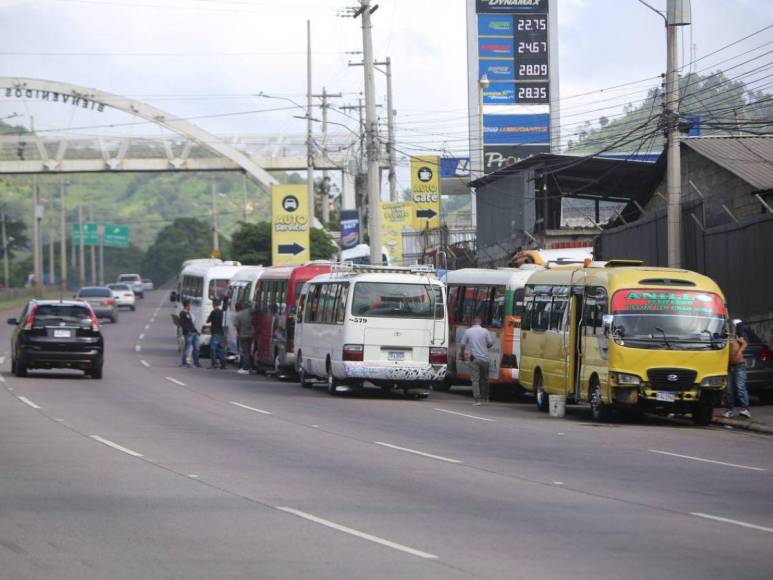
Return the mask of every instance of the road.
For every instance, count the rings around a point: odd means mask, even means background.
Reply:
[[[3,354],[0,414],[0,568],[6,578],[629,578],[769,578],[773,565],[773,438],[650,418],[634,423],[593,425],[586,409],[571,408],[566,419],[550,418],[523,401],[472,407],[468,391],[435,394],[425,402],[377,393],[348,397],[330,397],[323,388],[303,389],[296,383],[220,370],[178,368],[168,306],[157,291],[104,330],[108,348],[104,380],[89,380],[72,373],[42,373],[20,380],[9,374],[9,326],[0,330],[0,350]]]

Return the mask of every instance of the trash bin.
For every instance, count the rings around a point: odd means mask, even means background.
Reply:
[[[549,413],[551,417],[565,417],[566,395],[549,395]]]

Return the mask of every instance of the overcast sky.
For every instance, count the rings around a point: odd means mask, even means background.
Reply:
[[[359,21],[336,15],[350,4],[343,0],[0,0],[0,76],[19,76],[65,81],[139,98],[180,117],[200,117],[194,122],[216,133],[256,134],[305,131],[304,121],[291,118],[301,110],[200,118],[208,116],[288,106],[285,102],[251,96],[260,93],[287,96],[303,104],[306,82],[306,19],[312,21],[313,87],[345,94],[333,104],[354,104],[362,86],[362,68],[347,66],[361,48]],[[376,58],[393,58],[395,99],[403,151],[466,150],[466,17],[464,0],[381,0],[373,17]],[[585,97],[574,95],[659,75],[665,68],[665,37],[662,19],[635,0],[558,0],[561,99],[564,110],[562,124],[569,133],[584,119],[619,114],[623,102],[639,99],[656,80]],[[681,44],[689,61],[691,36],[698,58],[773,22],[773,0],[693,0],[693,26]],[[131,121],[127,116],[83,111],[60,105],[18,101],[0,96],[0,118],[17,112],[26,126],[33,115],[37,129],[91,134],[99,130],[74,128]],[[752,40],[699,62],[698,70],[773,39],[770,29]],[[115,134],[154,135],[159,130],[147,125],[102,129]],[[343,114],[331,110],[331,121],[350,123]],[[383,101],[384,81],[379,75],[377,92]],[[610,109],[593,113],[600,99]],[[651,4],[664,9],[666,0],[649,0]]]

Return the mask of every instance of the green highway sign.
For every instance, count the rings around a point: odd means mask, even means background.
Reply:
[[[104,229],[104,247],[125,248],[129,248],[129,229],[127,225],[105,224]]]
[[[91,246],[95,246],[99,245],[99,231],[98,224],[94,223],[83,223],[84,238],[83,245]],[[72,229],[72,239],[74,244],[79,245],[81,237],[80,234],[80,228],[78,224],[73,224]]]

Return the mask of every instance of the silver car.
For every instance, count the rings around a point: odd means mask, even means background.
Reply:
[[[98,287],[84,287],[79,290],[75,298],[89,304],[94,312],[97,318],[105,318],[109,319],[114,323],[118,321],[118,310],[117,303],[110,288],[106,287]]]

